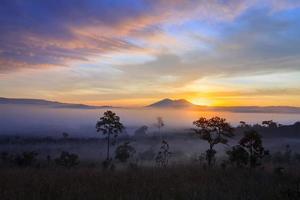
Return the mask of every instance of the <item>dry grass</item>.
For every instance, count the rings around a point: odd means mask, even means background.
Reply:
[[[193,165],[189,166],[175,166],[167,169],[149,168],[144,167],[136,170],[104,171],[93,168],[82,168],[70,170],[55,168],[36,169],[32,168],[22,169],[18,168],[12,169],[0,169],[0,200],[13,200],[55,200],[112,199],[121,199],[136,200],[147,199],[151,200],[156,199],[201,199],[214,200],[216,199],[229,200],[240,199],[238,200],[270,199],[274,200],[278,199],[296,199],[300,198],[297,186],[299,179],[297,174],[297,170],[292,174],[277,175],[273,173],[260,170],[251,172],[245,169],[203,169],[202,167]]]

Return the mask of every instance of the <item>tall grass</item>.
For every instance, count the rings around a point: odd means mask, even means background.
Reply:
[[[128,169],[113,171],[105,171],[95,168],[80,168],[69,170],[61,168],[43,168],[39,169],[29,168],[0,169],[0,200],[10,199],[21,200],[55,200],[112,199],[121,199],[136,200],[147,199],[151,200],[156,199],[189,199],[226,200],[243,199],[247,200],[262,199],[269,199],[273,200],[280,199],[300,199],[299,185],[300,181],[299,171],[297,169],[281,174],[276,174],[271,171],[262,169],[251,171],[244,169],[229,168],[225,169],[219,168],[206,169],[198,165],[178,165],[167,168],[143,167],[134,170]]]

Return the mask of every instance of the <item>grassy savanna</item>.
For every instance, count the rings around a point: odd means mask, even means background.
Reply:
[[[258,170],[252,171],[234,168],[222,169],[217,167],[212,169],[204,169],[200,165],[188,165],[174,166],[167,168],[141,168],[137,170],[129,169],[117,171],[104,171],[93,168],[84,168],[69,170],[60,168],[56,169],[5,169],[0,171],[0,195],[1,199],[37,200],[44,199],[67,199],[72,200],[79,199],[126,199],[130,200],[147,199],[225,199],[269,199],[273,200],[290,199],[299,199],[299,192],[300,176],[299,171],[294,169],[283,174],[277,174],[267,170]]]
[[[265,121],[261,124],[249,125],[244,122],[234,129],[224,118],[214,117],[209,119],[201,117],[193,123],[195,128],[182,138],[188,138],[198,141],[204,141],[208,150],[201,152],[193,159],[182,161],[178,160],[171,162],[175,155],[172,151],[172,144],[167,142],[173,137],[163,134],[160,129],[157,137],[147,136],[145,127],[139,129],[135,135],[117,142],[118,134],[122,134],[123,125],[117,115],[108,110],[97,123],[97,131],[101,126],[104,137],[102,143],[107,158],[101,163],[101,159],[90,162],[83,160],[76,154],[63,151],[56,157],[47,156],[43,158],[39,157],[39,153],[34,151],[26,151],[21,153],[1,152],[0,175],[0,199],[32,200],[47,199],[68,199],[126,199],[130,200],[149,199],[230,199],[252,200],[257,199],[300,199],[300,157],[298,153],[294,153],[288,145],[284,151],[271,154],[264,147],[263,139],[260,133],[265,131],[269,134],[279,129],[286,128],[290,130],[297,129],[297,124],[285,127],[272,121]],[[50,139],[24,140],[20,144],[26,142],[41,143],[74,142],[78,146],[82,145],[79,139],[71,139],[67,133],[62,133],[63,138],[54,140]],[[135,148],[136,143],[148,141],[155,145],[141,154]],[[215,149],[215,145],[227,145],[227,151],[220,156],[216,156],[219,152]],[[233,145],[228,145],[228,139],[236,137],[236,134],[240,135]],[[0,144],[13,143],[14,139],[5,138]],[[110,146],[118,145],[114,153],[110,152]],[[110,134],[114,135],[113,141],[110,141]],[[143,159],[147,159],[148,164],[143,164]],[[92,139],[82,141],[86,143]],[[22,141],[21,137],[16,140]]]
[[[68,0],[0,0],[0,200],[180,200],[300,200],[300,19],[300,0]]]

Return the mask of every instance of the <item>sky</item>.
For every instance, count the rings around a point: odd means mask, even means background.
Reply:
[[[74,0],[70,1],[54,0],[0,0],[0,96],[14,98],[33,98],[96,105],[131,106],[143,106],[164,98],[185,99],[200,105],[223,106],[275,106],[279,105],[300,106],[300,0],[147,0]]]

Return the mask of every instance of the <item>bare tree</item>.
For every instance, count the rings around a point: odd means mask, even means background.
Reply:
[[[169,150],[169,145],[167,141],[163,140],[161,145],[160,150],[157,155],[155,159],[156,162],[159,167],[167,167],[171,153]]]
[[[123,124],[120,121],[120,117],[116,115],[117,114],[109,110],[105,112],[104,112],[103,116],[100,119],[96,124],[97,133],[98,132],[102,132],[103,135],[106,135],[107,143],[107,156],[106,160],[109,161],[110,159],[110,142],[111,136],[113,136],[115,140],[119,133],[123,133],[121,132],[125,129],[124,128]]]

